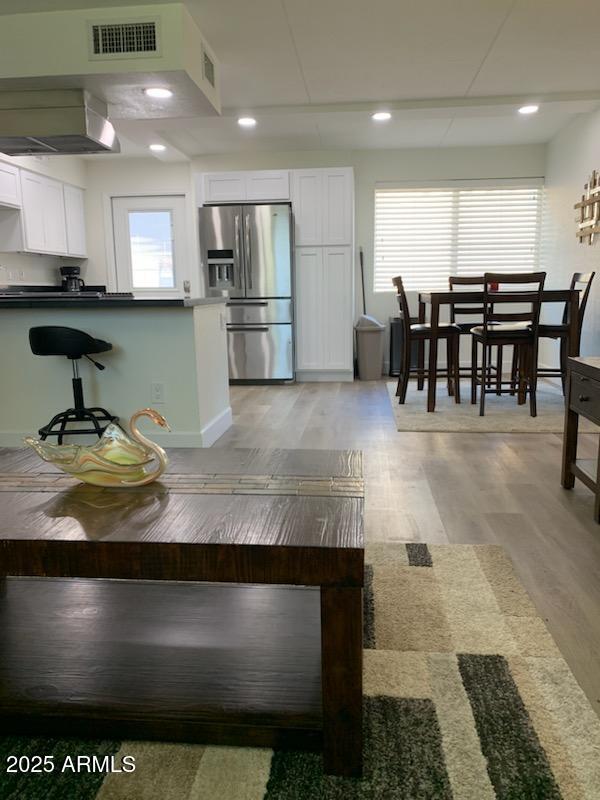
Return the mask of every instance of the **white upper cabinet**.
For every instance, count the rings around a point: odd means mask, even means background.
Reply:
[[[45,249],[52,253],[63,254],[67,253],[67,237],[66,218],[64,200],[64,185],[56,180],[44,179],[42,191],[43,203],[43,219],[45,239]]]
[[[295,242],[296,246],[317,245],[322,244],[322,195],[323,177],[320,170],[293,170],[292,175],[292,207],[295,223]]]
[[[353,171],[348,168],[323,170],[323,196],[323,224],[322,245],[351,245],[353,238]]]
[[[0,205],[8,206],[17,208],[21,206],[21,193],[19,176],[19,172],[18,168],[6,163],[0,162]]]
[[[292,205],[295,218],[296,242],[297,246],[316,245],[351,245],[353,241],[353,218],[354,214],[353,191],[353,172],[351,168],[333,168],[329,169],[292,170]]]
[[[202,199],[204,203],[233,202],[240,202],[246,200],[246,184],[245,173],[241,172],[227,172],[225,173],[208,173],[203,175]]]
[[[73,186],[64,185],[64,200],[66,224],[67,242],[67,251],[70,256],[85,257],[87,253],[85,223],[84,193],[83,190]]]
[[[22,249],[34,252],[47,252],[44,219],[45,213],[45,195],[44,190],[45,178],[39,174],[22,171],[21,176],[23,241]],[[64,205],[61,197],[61,207]]]
[[[264,170],[256,171],[213,173],[206,173],[201,176],[202,180],[199,189],[199,198],[203,204],[212,203],[255,202],[286,201],[290,199],[289,176],[289,171]]]
[[[6,246],[9,250],[70,256],[86,258],[84,191],[78,188],[27,170],[20,170],[21,208],[19,226],[13,226],[11,236],[7,237]]]
[[[249,201],[273,201],[282,200],[286,201],[290,199],[289,171],[280,171],[264,170],[255,172],[246,173],[246,199]]]

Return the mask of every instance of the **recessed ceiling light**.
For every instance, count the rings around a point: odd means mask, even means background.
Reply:
[[[238,119],[238,124],[243,127],[249,127],[247,128],[254,127],[256,124],[256,119],[255,119],[251,117],[242,117]]]
[[[149,149],[154,152],[162,152],[166,150],[166,146],[162,144],[159,143],[149,144]]]
[[[379,111],[381,112],[376,112],[372,114],[372,119],[376,121],[387,121],[392,118],[391,117],[391,113],[386,111]]]
[[[163,99],[170,98],[174,93],[169,89],[161,87],[151,87],[144,90],[146,95],[152,98],[159,99]]]
[[[530,105],[524,105],[518,109],[519,113],[524,115],[536,113],[539,109],[539,105],[532,104]]]

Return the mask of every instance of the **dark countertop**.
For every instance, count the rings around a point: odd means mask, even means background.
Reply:
[[[13,309],[25,309],[40,308],[44,309],[59,308],[88,308],[92,309],[117,308],[122,308],[126,309],[155,307],[160,308],[189,308],[197,306],[226,302],[226,298],[180,298],[166,299],[156,298],[122,299],[109,299],[51,298],[47,299],[39,298],[34,299],[20,298],[0,298],[0,309],[6,308]]]

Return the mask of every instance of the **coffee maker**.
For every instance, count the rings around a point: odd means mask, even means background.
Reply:
[[[84,281],[80,276],[80,266],[62,266],[60,269],[62,290],[69,292],[79,292],[83,290],[85,285]]]

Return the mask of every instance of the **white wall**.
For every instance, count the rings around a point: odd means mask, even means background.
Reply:
[[[57,273],[58,266],[65,261],[59,257],[51,256],[2,252],[2,243],[0,240],[0,285],[8,283],[41,284],[55,284],[58,278]],[[85,188],[86,182],[84,161],[80,158],[73,156],[50,156],[8,157],[0,152],[0,160],[47,176]],[[10,279],[9,273],[17,275],[23,274],[23,278]]]
[[[187,206],[188,216],[186,221],[188,245],[186,256],[198,265],[198,256],[195,214],[191,193],[191,170],[188,162],[165,163],[153,158],[128,159],[119,157],[86,161],[86,210],[88,261],[83,273],[87,283],[98,283],[110,285],[113,278],[113,254],[110,250],[112,238],[110,208],[110,197],[122,195],[153,195],[170,194],[185,195],[188,200]],[[199,284],[192,283],[192,294]],[[198,269],[191,271],[198,278]]]
[[[573,272],[597,271],[595,283],[592,287],[583,330],[581,350],[582,355],[600,355],[600,244],[580,244],[576,236],[576,212],[572,206],[581,198],[584,185],[588,180],[592,171],[600,169],[600,111],[577,117],[551,141],[547,148],[546,177],[546,206],[542,232],[543,254],[543,266],[547,273],[547,286],[561,288],[569,285]],[[540,347],[540,361],[545,364],[558,364],[558,345],[550,340],[542,340]],[[557,308],[545,311],[545,319],[559,321],[563,309]]]

